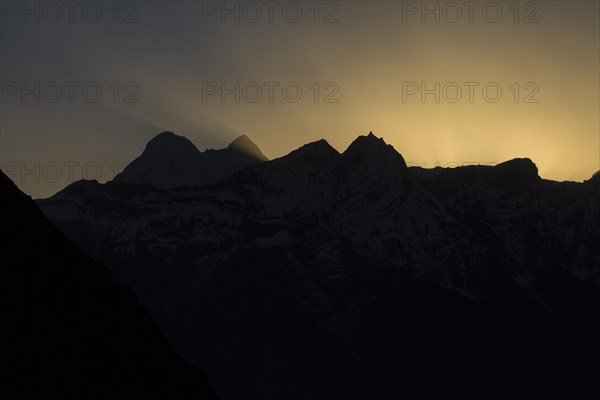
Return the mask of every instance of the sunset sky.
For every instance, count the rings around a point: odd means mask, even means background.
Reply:
[[[115,10],[112,2],[98,2],[100,11],[83,1],[75,10],[44,8],[45,2],[29,2],[25,14],[20,2],[1,2],[0,77],[2,81],[0,159],[3,170],[26,192],[34,197],[48,197],[81,176],[84,164],[89,179],[101,172],[100,182],[108,180],[142,152],[146,142],[161,131],[170,130],[189,138],[200,150],[224,147],[238,135],[247,134],[269,158],[280,157],[308,142],[323,138],[342,152],[356,136],[372,132],[394,146],[410,164],[431,167],[453,163],[496,163],[516,157],[531,157],[544,179],[584,181],[600,168],[600,54],[599,5],[598,1],[478,2],[404,2],[400,1],[284,2],[277,4],[228,2],[225,15],[222,2],[165,1],[124,2]],[[22,176],[23,166],[32,171]],[[430,90],[423,98],[422,89]]]

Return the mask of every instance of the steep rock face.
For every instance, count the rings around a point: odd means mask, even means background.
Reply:
[[[410,179],[408,179],[406,163],[401,155],[390,145],[370,133],[366,136],[359,136],[341,156],[337,167],[339,178],[336,187],[337,202],[330,212],[334,221],[334,225],[352,242],[357,246],[357,250],[366,254],[376,254],[384,259],[390,257],[388,240],[391,228],[395,230],[400,222],[401,207],[413,190]]]
[[[123,171],[115,177],[114,182],[122,182],[146,184],[161,188],[170,188],[180,186],[189,186],[210,184],[218,181],[245,167],[263,162],[267,160],[260,150],[247,136],[243,135],[237,138],[225,149],[200,151],[186,138],[170,132],[164,132],[149,141],[142,155],[129,164]]]
[[[600,320],[595,309],[599,301],[600,265],[600,194],[593,179],[582,184],[543,181],[531,160],[517,159],[492,167],[478,166],[428,170],[407,167],[401,155],[381,140],[369,135],[358,138],[342,155],[324,141],[308,144],[284,157],[245,168],[214,185],[161,190],[148,186],[113,183],[78,182],[39,205],[53,222],[88,253],[110,265],[116,279],[133,287],[176,349],[190,361],[207,366],[211,379],[224,398],[350,398],[537,398],[547,396],[595,395],[600,352],[595,336],[600,334]]]
[[[125,396],[140,398],[193,398],[216,399],[202,372],[190,366],[174,354],[154,324],[149,314],[140,306],[132,293],[110,279],[108,270],[85,255],[49,222],[32,200],[18,190],[4,174],[0,174],[0,207],[3,235],[3,265],[5,273],[7,305],[3,328],[8,337],[7,346],[4,352],[9,392],[18,397],[29,398],[117,398]]]
[[[336,166],[340,154],[324,140],[316,142],[307,144],[284,157],[243,170],[233,176],[225,182],[216,185],[215,188],[230,191],[231,187],[236,187],[236,192],[249,199],[255,199],[261,203],[257,205],[264,212],[266,217],[279,217],[283,214],[292,213],[307,214],[316,213],[333,205],[335,194],[331,189],[336,180]]]

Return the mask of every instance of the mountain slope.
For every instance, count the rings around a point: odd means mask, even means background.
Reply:
[[[114,178],[114,182],[142,183],[164,188],[210,184],[218,181],[247,166],[254,165],[267,160],[260,150],[247,136],[243,135],[237,138],[225,149],[200,151],[186,138],[170,132],[163,132],[149,141],[143,153]]]
[[[19,397],[28,398],[56,397],[69,398],[115,398],[125,396],[152,398],[193,398],[216,399],[202,372],[186,364],[174,354],[156,328],[148,314],[139,305],[131,292],[110,280],[109,271],[87,257],[50,224],[32,200],[22,193],[4,174],[0,174],[0,211],[2,220],[4,271],[9,273],[5,277],[8,316],[4,318],[4,329],[8,337],[4,353],[10,392]]]
[[[114,278],[132,287],[178,352],[194,363],[205,365],[218,392],[226,399],[329,399],[400,398],[423,399],[471,398],[476,399],[595,398],[599,392],[600,320],[597,309],[600,299],[600,187],[596,178],[584,183],[559,183],[540,179],[534,163],[527,159],[511,160],[493,167],[481,166],[427,170],[407,167],[400,153],[372,134],[357,138],[342,155],[322,140],[306,145],[284,157],[248,167],[212,185],[164,190],[142,185],[80,181],[38,204],[55,224],[87,253],[104,261],[114,272]]]

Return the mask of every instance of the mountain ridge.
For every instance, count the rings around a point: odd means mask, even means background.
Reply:
[[[49,218],[87,253],[104,261],[113,271],[116,280],[132,287],[178,352],[191,362],[205,365],[223,398],[275,399],[296,397],[307,399],[351,398],[458,398],[525,399],[579,393],[592,396],[599,389],[593,373],[600,369],[600,348],[594,337],[600,334],[600,320],[594,310],[600,299],[600,204],[598,187],[592,179],[584,183],[556,182],[541,179],[532,160],[516,159],[494,166],[474,166],[427,170],[406,166],[402,155],[372,134],[357,138],[342,154],[321,139],[279,158],[246,167],[213,184],[164,190],[124,183],[88,184],[92,190],[63,192],[38,203]],[[261,364],[261,369],[243,377],[246,365]],[[231,386],[231,371],[235,371],[236,386]]]
[[[117,182],[138,183],[149,184],[161,188],[170,188],[178,186],[203,185],[216,182],[245,167],[263,162],[267,159],[257,146],[245,135],[239,136],[224,149],[208,149],[203,152],[199,151],[191,141],[170,131],[166,131],[157,135],[148,142],[142,154],[125,167],[113,180]]]

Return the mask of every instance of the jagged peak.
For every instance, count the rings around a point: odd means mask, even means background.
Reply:
[[[377,138],[370,130],[369,134],[358,136],[343,153],[344,157],[348,158],[369,159],[381,159],[381,157],[398,159],[402,168],[407,168],[405,161],[401,154],[395,150],[395,148],[391,145],[386,143],[383,138]]]
[[[395,150],[392,146],[386,143],[383,138],[378,138],[371,131],[366,135],[361,135],[356,138],[350,145],[345,152],[351,151],[352,149],[359,148],[366,148],[364,147],[375,148],[379,147],[382,148],[387,147],[393,149],[395,153]]]
[[[258,146],[246,135],[242,134],[235,139],[229,144],[228,149],[239,151],[244,153],[257,159],[261,161],[267,161],[268,159],[262,152]]]

